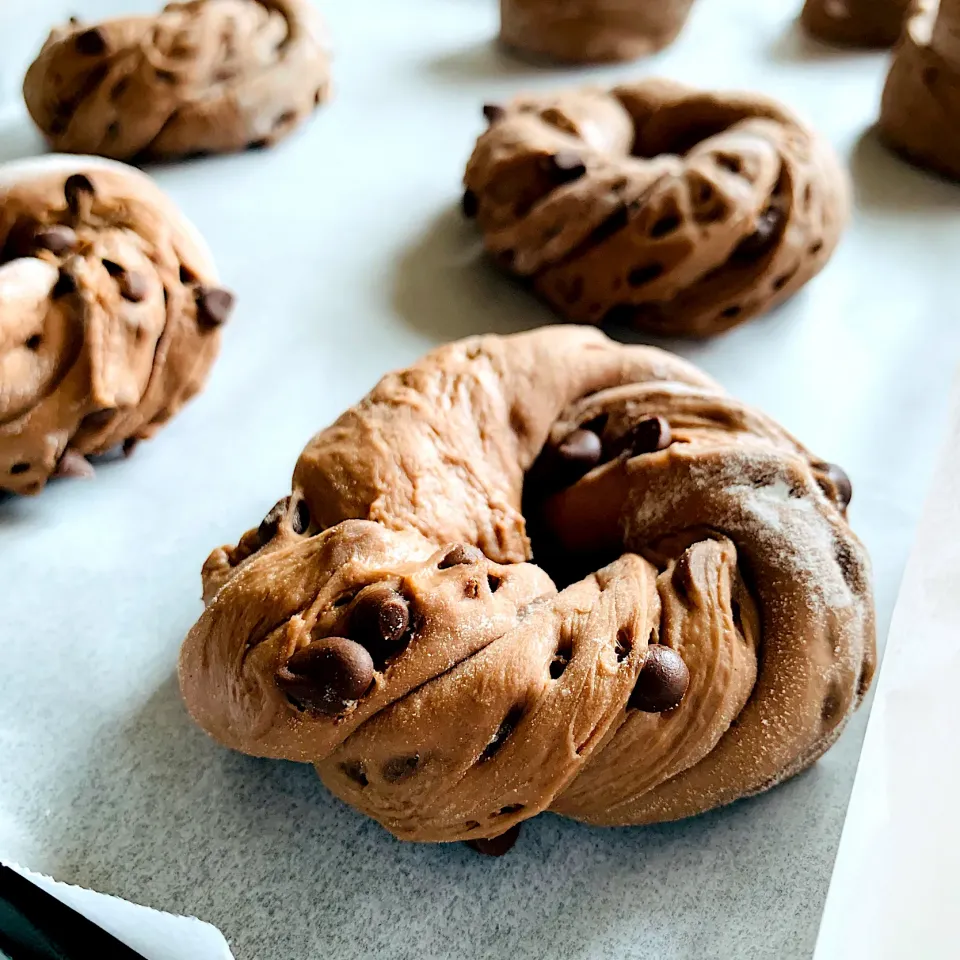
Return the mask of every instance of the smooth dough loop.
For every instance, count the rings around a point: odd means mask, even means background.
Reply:
[[[465,173],[464,213],[476,217],[488,251],[499,264],[526,282],[565,319],[583,323],[618,322],[660,334],[701,337],[717,334],[756,315],[793,294],[822,268],[834,250],[848,215],[848,181],[831,147],[778,104],[756,95],[699,93],[672,81],[645,80],[610,90],[587,89],[546,96],[521,97],[504,106],[485,107],[490,126],[479,138]]]
[[[731,398],[693,366],[659,349],[618,345],[594,329],[559,327],[516,336],[472,338],[437,349],[408,369],[386,376],[368,396],[309,442],[294,470],[293,491],[236,545],[213,551],[202,572],[207,607],[180,651],[180,687],[193,718],[219,742],[254,755],[312,762],[330,790],[405,840],[476,840],[504,835],[521,821],[547,809],[594,824],[642,824],[685,817],[769,788],[813,763],[834,741],[870,684],[876,658],[868,558],[844,518],[851,487],[842,471],[814,458],[775,422]]]
[[[146,175],[122,164],[95,158],[55,155],[0,167],[0,488],[22,494],[38,493],[51,475],[80,476],[93,474],[87,456],[121,448],[128,454],[137,441],[151,436],[200,390],[219,349],[219,327],[228,316],[234,298],[219,286],[210,251],[194,228]]]
[[[801,23],[810,34],[826,42],[840,45],[873,48],[890,47],[897,41],[911,0],[806,0],[801,15]]]
[[[503,43],[518,51],[563,62],[598,62],[630,60],[656,52],[672,43],[686,22],[693,0],[576,0],[560,3],[555,0],[500,0],[500,37]]]
[[[53,30],[24,79],[24,97],[31,116],[54,148],[63,152],[96,154],[121,160],[169,158],[271,145],[287,135],[330,95],[329,59],[318,14],[307,0],[194,0],[186,3],[171,3],[155,16],[130,16],[87,27],[75,21]]]
[[[879,126],[880,135],[888,145],[913,163],[953,179],[960,179],[960,0],[918,0],[913,7],[896,50],[882,96]]]

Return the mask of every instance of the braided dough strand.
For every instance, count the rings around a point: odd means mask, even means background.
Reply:
[[[841,473],[817,460],[772,420],[734,400],[689,364],[654,348],[619,346],[590,328],[552,328],[518,336],[473,338],[438,349],[408,369],[385,377],[372,393],[309,443],[294,470],[293,493],[235,546],[216,549],[203,568],[207,608],[183,644],[180,683],[190,713],[217,740],[248,753],[313,762],[330,790],[404,839],[442,841],[496,837],[544,809],[598,824],[646,823],[688,816],[769,787],[813,762],[832,743],[870,684],[876,654],[868,559],[843,517],[849,491]],[[329,682],[310,664],[331,663],[333,646],[367,658],[349,679],[360,685],[335,703],[310,691]],[[571,437],[593,438],[593,459],[572,476],[561,454]],[[649,688],[650,664],[686,664],[677,689]]]

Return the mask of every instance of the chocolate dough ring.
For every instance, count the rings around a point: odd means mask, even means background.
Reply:
[[[53,148],[65,152],[97,154],[122,160],[167,158],[271,145],[293,131],[329,94],[329,61],[318,16],[308,0],[194,0],[186,3],[171,3],[155,16],[130,16],[87,27],[76,22],[54,29],[26,75],[23,94],[30,114]]]
[[[839,45],[872,48],[890,47],[898,40],[911,0],[806,0],[801,15],[801,21],[805,29],[812,35],[826,42]]]
[[[834,249],[849,212],[847,178],[830,146],[776,103],[754,95],[698,93],[669,80],[645,80],[610,90],[590,89],[517,99],[503,107],[484,108],[491,125],[479,139],[465,171],[465,213],[476,216],[487,249],[498,263],[526,282],[564,318],[581,323],[620,322],[658,334],[699,337],[717,334],[758,314],[793,294],[822,268]]]
[[[51,475],[90,475],[93,471],[86,457],[120,447],[129,452],[136,441],[150,437],[200,390],[219,349],[219,328],[230,312],[233,296],[219,288],[211,253],[197,231],[147,176],[122,164],[94,158],[56,155],[0,166],[0,489],[26,494],[38,493]]]
[[[923,0],[914,5],[896,50],[883,93],[879,121],[880,134],[888,145],[913,163],[953,179],[960,179],[960,27],[960,2],[956,0]]]
[[[656,52],[672,43],[686,23],[693,0],[575,0],[559,3],[555,0],[500,0],[500,38],[504,44],[523,53],[563,62],[597,62],[630,60]]]
[[[180,686],[192,717],[220,742],[253,755],[312,762],[331,791],[405,840],[479,840],[505,834],[519,822],[547,809],[594,824],[640,824],[686,817],[771,787],[814,762],[833,742],[870,684],[876,658],[868,557],[844,518],[851,487],[842,471],[814,458],[771,419],[731,398],[693,366],[659,349],[617,345],[593,329],[560,327],[509,337],[472,338],[437,349],[408,369],[386,376],[368,396],[309,442],[294,470],[293,491],[235,546],[214,550],[202,571],[207,608],[184,642],[180,662]]]

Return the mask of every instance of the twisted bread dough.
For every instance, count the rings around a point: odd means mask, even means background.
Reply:
[[[255,755],[313,762],[331,791],[406,840],[444,841],[505,836],[521,821],[547,809],[596,824],[639,824],[685,817],[770,787],[808,766],[830,746],[869,686],[875,664],[874,621],[867,556],[844,519],[851,488],[842,471],[815,459],[770,419],[732,399],[690,364],[654,348],[619,346],[591,328],[550,328],[519,336],[474,338],[439,348],[408,369],[385,377],[372,393],[309,443],[294,470],[293,492],[234,547],[213,551],[203,570],[207,608],[184,642],[180,662],[181,689],[195,721],[224,744]],[[546,570],[570,585],[558,591]]]
[[[491,125],[479,139],[465,171],[465,213],[476,216],[487,249],[502,266],[531,283],[537,293],[566,319],[597,324],[613,318],[656,333],[700,337],[716,334],[763,311],[795,292],[823,267],[835,247],[848,213],[847,179],[829,145],[774,102],[749,94],[700,94],[668,80],[645,80],[608,91],[593,89],[519,98],[506,106],[484,108]]]
[[[219,328],[229,312],[233,297],[216,286],[217,276],[209,250],[197,232],[147,176],[121,164],[93,158],[54,156],[0,167],[0,488],[23,494],[37,493],[52,474],[91,475],[86,455],[103,453],[121,444],[128,453],[137,440],[150,437],[200,389],[219,348]]]
[[[655,52],[672,43],[686,22],[693,0],[575,0],[559,3],[554,0],[500,0],[501,40],[510,47],[539,56],[567,62],[596,62],[629,60]]]
[[[911,0],[806,0],[801,15],[801,21],[808,32],[818,38],[830,43],[863,47],[888,47],[893,45],[900,35],[904,18]]]
[[[882,96],[879,127],[883,139],[894,149],[913,162],[954,179],[960,179],[960,38],[960,0],[919,0],[914,5],[894,57]]]
[[[66,152],[92,153],[119,159],[154,159],[271,145],[292,131],[329,95],[329,64],[318,16],[308,0],[195,0],[167,5],[158,15],[119,18],[88,28],[76,22],[53,30],[25,78],[24,94],[29,113],[54,148]]]

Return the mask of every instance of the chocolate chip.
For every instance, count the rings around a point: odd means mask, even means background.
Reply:
[[[373,681],[374,665],[369,653],[363,646],[351,640],[338,637],[328,637],[315,640],[297,651],[278,672],[276,678],[279,688],[299,706],[329,716],[335,716],[366,693]]]
[[[143,274],[133,271],[125,271],[117,277],[118,286],[122,297],[130,302],[137,303],[141,302],[147,297],[148,291],[147,281]]]
[[[350,618],[350,636],[370,650],[376,660],[383,660],[400,647],[409,630],[410,624],[409,602],[393,587],[386,583],[373,585],[364,590],[357,599]]]
[[[674,708],[680,704],[687,690],[690,680],[689,670],[680,655],[670,647],[662,645],[653,645],[648,647],[644,663],[628,702],[628,707],[649,713],[660,713]]]
[[[340,764],[340,768],[344,775],[361,787],[368,786],[368,780],[362,761],[357,760],[355,761],[347,761]]]
[[[69,273],[61,269],[57,280],[52,288],[51,295],[54,299],[58,299],[76,292],[78,288],[77,280]]]
[[[41,347],[43,339],[41,334],[33,334],[24,342],[27,349],[34,351]]]
[[[506,111],[501,105],[487,103],[483,105],[482,111],[484,116],[491,125],[500,119],[505,115]]]
[[[464,841],[466,845],[476,852],[487,856],[500,857],[507,853],[515,844],[520,834],[521,824],[517,823],[504,833],[492,838],[481,838]]]
[[[122,444],[122,454],[124,458],[130,457],[141,440],[137,437],[127,437]]]
[[[114,408],[105,408],[92,412],[84,417],[80,425],[82,429],[96,431],[101,429],[108,425],[116,415],[118,411]]]
[[[30,471],[30,463],[21,461],[13,464],[10,468],[9,472],[13,475],[20,475]]]
[[[386,762],[382,769],[382,774],[385,781],[392,783],[396,783],[407,779],[415,773],[420,761],[419,755],[414,755],[403,757],[396,757]]]
[[[261,546],[266,545],[278,532],[280,523],[286,514],[289,504],[289,497],[280,500],[270,509],[259,525],[257,533]]]
[[[74,230],[68,226],[62,225],[55,225],[38,231],[33,238],[34,245],[39,248],[50,252],[57,256],[62,256],[67,253],[72,252],[77,248],[78,239]]]
[[[235,301],[234,295],[228,291],[220,288],[200,287],[197,292],[197,320],[200,325],[207,328],[215,328],[221,326],[229,317]]]
[[[437,564],[438,569],[442,570],[461,565],[473,564],[482,559],[483,555],[478,549],[470,545],[464,544],[457,544],[451,548]]]
[[[600,438],[597,434],[590,430],[580,428],[574,430],[569,434],[557,445],[556,452],[558,457],[566,467],[577,474],[578,478],[587,472],[599,463],[602,457],[602,443]]]
[[[564,184],[578,179],[586,173],[586,167],[580,155],[571,150],[562,150],[548,158],[550,176],[558,184]]]
[[[672,443],[672,433],[668,422],[661,416],[652,416],[644,419],[633,425],[620,441],[619,445],[624,453],[631,457],[654,452],[664,449]]]
[[[93,27],[81,33],[77,34],[74,41],[77,51],[86,56],[99,56],[106,52],[107,48],[107,44],[106,39],[102,31],[97,27]]]
[[[842,509],[845,511],[852,499],[852,484],[848,475],[840,466],[831,463],[827,465],[826,474],[835,489],[838,501]],[[824,486],[823,489],[829,495],[831,495],[831,491]]]
[[[291,525],[294,533],[301,535],[306,532],[310,525],[311,519],[309,507],[304,499],[300,499],[297,503],[291,521]]]
[[[68,448],[61,457],[53,474],[56,477],[92,478],[95,472],[93,467],[82,454],[77,451]]]
[[[779,207],[771,205],[764,210],[758,218],[755,231],[740,242],[733,252],[731,260],[741,263],[748,263],[760,258],[769,250],[776,238],[784,218],[784,213]]]
[[[81,207],[89,203],[95,195],[95,189],[91,180],[85,174],[73,174],[65,180],[64,189],[65,200],[70,213],[76,216],[82,212]]]
[[[471,189],[466,189],[463,195],[461,204],[463,215],[468,218],[472,219],[477,215],[479,208],[479,202],[476,194]]]

